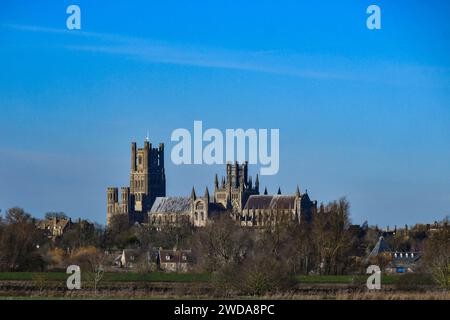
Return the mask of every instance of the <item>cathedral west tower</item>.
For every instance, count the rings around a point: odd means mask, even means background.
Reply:
[[[108,188],[107,195],[107,224],[109,225],[114,214],[127,214],[131,223],[140,222],[138,223],[146,222],[148,214],[157,196],[163,198],[166,194],[166,183],[164,163],[164,144],[161,142],[157,148],[153,148],[150,142],[146,139],[143,148],[137,148],[135,141],[131,145],[131,157],[130,186],[121,188],[120,204],[118,200],[118,188]]]

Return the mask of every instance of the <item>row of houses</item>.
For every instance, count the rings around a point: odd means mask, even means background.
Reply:
[[[161,248],[157,249],[155,248],[150,250],[124,249],[114,260],[114,266],[120,270],[135,270],[141,267],[150,270],[160,270],[166,272],[175,272],[180,273],[189,272],[192,268],[194,259],[191,250],[182,250],[175,248],[171,250],[167,250]]]
[[[174,272],[183,273],[192,270],[194,258],[191,250],[180,250],[176,248],[170,250],[160,249],[154,249],[145,251],[134,249],[126,249],[116,256],[114,260],[114,265],[118,271],[137,270],[143,263],[150,270],[158,270],[168,272]],[[382,258],[387,262],[383,269],[387,273],[412,273],[417,271],[422,257],[422,252],[404,252],[392,251],[382,235],[373,249],[366,259],[366,264],[373,263],[378,258]]]
[[[145,251],[134,249],[124,249],[119,253],[115,253],[113,264],[117,271],[133,270],[143,266],[149,270],[159,270],[169,272],[187,272],[192,269],[194,259],[191,250],[183,250],[175,249],[169,250],[161,248],[155,248]],[[366,259],[366,263],[376,261],[382,258],[386,260],[385,272],[390,273],[406,273],[415,272],[419,266],[422,253],[417,251],[405,252],[399,252],[390,249],[384,238],[391,237],[398,231],[397,228],[391,229],[387,228],[382,234],[377,243]],[[190,202],[186,198],[157,198],[154,205],[153,218],[160,220],[152,222],[160,226],[166,223],[172,224],[181,223],[181,217],[188,218],[183,215],[175,214],[177,212],[185,210],[190,206]],[[37,228],[41,230],[51,239],[55,239],[59,237],[79,223],[83,223],[83,221],[74,222],[69,218],[55,216],[41,220],[36,224]],[[280,201],[289,202],[283,196],[278,199],[263,199],[271,206]],[[249,219],[244,219],[243,223],[252,223],[254,216],[248,215]],[[167,211],[175,213],[168,216]],[[170,218],[170,222],[165,220]]]

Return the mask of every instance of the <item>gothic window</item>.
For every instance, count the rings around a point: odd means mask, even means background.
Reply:
[[[201,212],[201,219],[203,222],[204,218],[204,212]]]
[[[198,220],[198,214],[196,211],[194,215],[195,220]]]

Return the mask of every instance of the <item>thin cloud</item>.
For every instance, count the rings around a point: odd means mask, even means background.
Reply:
[[[276,51],[245,51],[221,49],[204,46],[188,46],[122,35],[71,30],[59,29],[35,26],[9,24],[3,26],[14,30],[41,33],[67,35],[89,39],[99,40],[104,43],[68,45],[61,45],[66,49],[96,53],[111,54],[136,58],[148,62],[173,64],[191,66],[249,71],[290,76],[313,79],[344,80],[352,80],[347,76],[342,74],[311,70],[300,66],[286,64],[284,60],[291,61],[294,56],[290,55],[286,60],[287,55]]]
[[[381,83],[394,86],[412,86],[448,88],[449,68],[436,68],[431,66],[403,64],[393,61],[366,61],[362,59],[356,61],[350,57],[346,57],[315,55],[314,56],[278,50],[256,51],[233,50],[203,46],[194,46],[141,38],[125,35],[62,29],[25,25],[3,24],[2,27],[20,31],[69,36],[87,40],[83,42],[74,44],[54,44],[65,49],[94,53],[114,55],[131,58],[150,63],[174,64],[179,65],[255,72],[288,76],[316,80],[354,81],[368,83]]]

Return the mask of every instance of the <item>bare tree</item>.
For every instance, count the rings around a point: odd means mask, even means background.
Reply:
[[[38,249],[41,246],[48,241],[37,229],[35,225],[35,221],[31,216],[22,209],[17,207],[7,210],[5,220],[2,226],[0,245],[0,268],[10,271],[27,271],[42,270],[45,266],[45,262]]]
[[[424,256],[424,265],[429,273],[430,272],[434,280],[442,287],[446,289],[450,289],[450,226],[447,221],[444,221],[439,229],[432,233],[426,244]]]
[[[98,284],[102,280],[104,273],[104,263],[106,257],[104,253],[100,251],[96,248],[91,246],[92,247],[83,247],[78,249],[73,252],[69,260],[70,264],[78,265],[86,279],[93,285],[94,293],[97,296]]]
[[[108,248],[118,248],[122,249],[130,246],[134,246],[138,244],[138,240],[135,231],[134,226],[130,226],[129,217],[125,214],[118,214],[112,216],[110,226],[106,229],[105,236],[105,241],[104,245]]]
[[[222,216],[215,219],[213,223],[198,231],[194,240],[194,249],[200,263],[205,271],[211,272],[216,271],[229,264],[234,263],[239,263],[245,258],[251,247],[252,243],[247,231],[236,225],[236,223],[226,216]]]
[[[349,215],[349,203],[344,197],[338,201],[334,201],[325,206],[321,205],[319,212],[313,219],[312,234],[314,240],[316,252],[316,259],[319,266],[319,272],[322,274],[338,274],[343,273],[348,261],[348,251],[351,246],[351,236],[348,229],[350,224]]]

